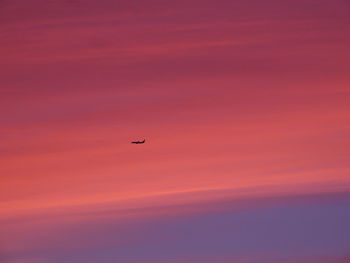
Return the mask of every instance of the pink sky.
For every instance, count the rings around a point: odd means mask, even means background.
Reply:
[[[174,217],[186,218],[190,215],[218,213],[209,203],[225,202],[223,210],[229,210],[226,201],[241,208],[240,200],[265,200],[304,195],[331,195],[349,191],[350,183],[350,88],[350,34],[350,5],[346,0],[248,1],[117,1],[47,1],[41,0],[24,1],[15,0],[0,2],[0,90],[0,175],[0,220],[11,225],[0,239],[0,255],[4,253],[5,263],[30,262],[59,262],[57,258],[40,255],[24,249],[35,237],[38,226],[64,228],[68,222],[97,225],[86,214],[96,213],[98,218],[111,217],[124,221],[163,220],[163,215],[169,213]],[[199,258],[177,258],[170,255],[162,261],[171,263],[200,262]],[[349,255],[332,251],[330,260],[338,260]],[[246,263],[272,263],[261,256],[262,260],[247,258]],[[129,141],[146,138],[145,145],[131,145]],[[55,247],[55,234],[42,237],[43,245],[49,238]],[[133,259],[132,263],[158,261],[150,258]]]

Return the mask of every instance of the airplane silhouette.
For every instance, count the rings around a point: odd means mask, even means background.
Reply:
[[[145,143],[145,139],[142,141],[133,141],[130,143],[137,144],[141,144]]]

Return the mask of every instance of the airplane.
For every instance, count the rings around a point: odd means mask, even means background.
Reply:
[[[141,144],[145,143],[145,139],[142,141],[133,141],[130,143],[137,144]]]

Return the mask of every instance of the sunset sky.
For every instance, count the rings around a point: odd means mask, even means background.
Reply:
[[[350,263],[350,2],[346,0],[133,0],[0,0],[0,263]],[[146,144],[134,145],[129,141],[145,139]]]

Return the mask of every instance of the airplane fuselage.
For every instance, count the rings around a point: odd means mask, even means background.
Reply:
[[[141,141],[136,141],[130,142],[133,144],[141,144],[145,143],[145,140]]]

